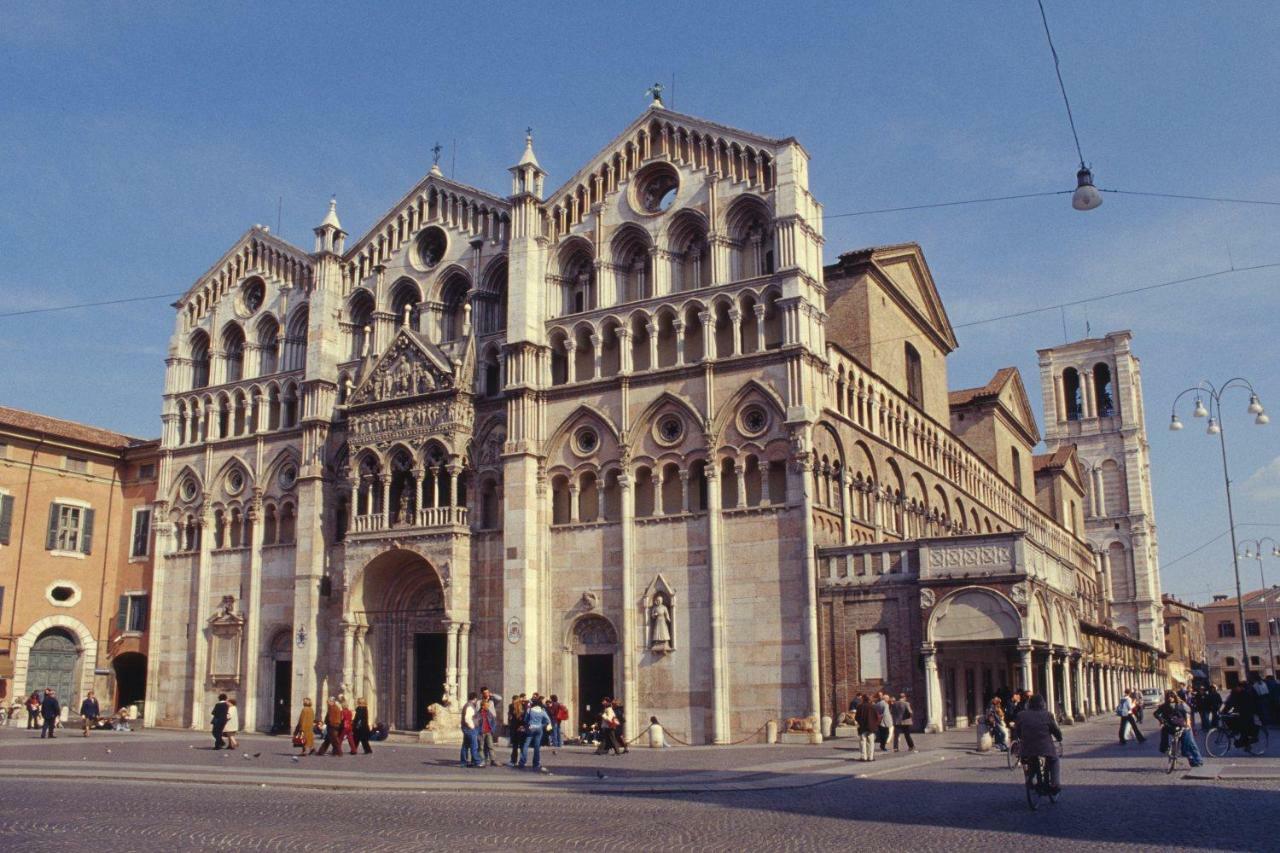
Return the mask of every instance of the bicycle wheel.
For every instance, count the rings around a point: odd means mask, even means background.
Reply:
[[[1006,753],[1009,770],[1019,766],[1020,745],[1020,741],[1014,740],[1009,743]]]
[[[1210,756],[1218,758],[1225,756],[1229,750],[1233,739],[1232,734],[1226,730],[1221,728],[1214,728],[1206,735],[1205,742],[1206,751]]]
[[[1036,811],[1038,804],[1037,802],[1038,796],[1037,790],[1039,773],[1037,769],[1033,769],[1033,766],[1028,766],[1025,770],[1025,792],[1028,805],[1031,811]]]
[[[1250,745],[1249,750],[1250,754],[1254,756],[1261,756],[1265,754],[1269,745],[1269,737],[1267,729],[1264,725],[1263,727],[1259,727],[1256,740]]]

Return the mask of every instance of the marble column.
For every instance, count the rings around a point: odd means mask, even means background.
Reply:
[[[712,739],[714,743],[721,744],[730,742],[728,714],[728,670],[724,645],[722,583],[722,570],[720,550],[721,535],[721,508],[719,474],[716,464],[707,464],[706,471],[708,490],[708,549],[707,556],[710,593],[710,641],[712,656]]]
[[[459,626],[457,660],[458,686],[456,693],[459,702],[465,701],[468,695],[469,687],[469,637],[471,626],[470,622],[464,622]]]
[[[624,470],[618,477],[621,505],[620,531],[621,535],[621,588],[623,605],[622,634],[620,638],[622,653],[622,695],[624,707],[629,717],[637,721],[644,718],[639,707],[635,704],[638,698],[635,657],[644,632],[637,629],[637,610],[634,574],[634,522],[635,514],[633,482],[630,473]]]
[[[458,687],[458,668],[457,664],[458,652],[458,640],[460,623],[451,623],[447,625],[446,642],[446,694],[456,700],[459,692]]]
[[[925,733],[938,733],[943,731],[943,704],[941,684],[935,648],[932,643],[924,643],[920,649],[924,657],[927,723],[925,729]]]
[[[1032,673],[1032,648],[1030,640],[1021,637],[1018,642],[1020,687],[1023,689],[1033,688],[1034,684]]]
[[[1075,723],[1075,717],[1073,703],[1072,676],[1071,667],[1072,663],[1068,652],[1063,652],[1060,657],[1062,670],[1063,721],[1068,724]]]
[[[251,536],[243,539],[249,547],[249,579],[246,602],[243,610],[246,620],[244,628],[244,665],[241,696],[241,726],[248,731],[254,731],[265,723],[258,718],[259,666],[261,658],[260,639],[262,616],[261,591],[263,534],[261,497],[257,489],[247,511]]]
[[[354,690],[354,658],[356,625],[345,618],[341,625],[343,643],[342,648],[342,680],[341,689],[343,693]],[[356,697],[348,695],[348,700],[352,701]]]

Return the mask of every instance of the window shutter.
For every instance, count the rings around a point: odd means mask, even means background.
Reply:
[[[60,505],[56,503],[51,503],[50,506],[46,545],[46,550],[55,550],[57,546],[58,522],[60,509]]]
[[[129,598],[126,594],[119,597],[119,609],[117,619],[116,628],[121,631],[125,629],[127,625],[129,602]]]
[[[0,496],[0,545],[6,545],[10,544],[14,498],[9,495]]]
[[[135,610],[134,630],[141,631],[146,631],[148,627],[149,607],[149,596],[140,596],[134,600]]]
[[[81,552],[85,554],[91,553],[91,549],[94,519],[94,509],[85,509],[83,512],[83,517],[81,541]]]

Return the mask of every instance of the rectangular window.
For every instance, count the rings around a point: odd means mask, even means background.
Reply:
[[[140,465],[138,476],[140,480],[152,480],[156,478],[156,465],[152,463]]]
[[[1260,656],[1250,656],[1250,665],[1254,667],[1260,666]]]
[[[0,545],[10,545],[14,505],[14,496],[5,494],[0,496]]]
[[[1023,486],[1023,476],[1020,453],[1017,448],[1011,448],[1012,466],[1012,478],[1015,489],[1019,492],[1022,492]]]
[[[1229,667],[1234,667],[1236,664],[1235,658],[1230,656],[1225,658],[1225,665]]]
[[[143,632],[147,631],[148,615],[148,596],[144,593],[134,593],[120,596],[117,617],[117,630],[135,632]]]
[[[908,343],[904,345],[906,373],[907,394],[908,400],[915,406],[920,408],[923,404],[923,382],[921,357],[915,348]]]
[[[1235,637],[1235,627],[1233,622],[1226,621],[1218,622],[1218,638],[1230,638]]]
[[[133,525],[130,554],[131,558],[145,558],[150,554],[151,510],[144,508],[136,508],[133,514]]]
[[[64,469],[71,472],[82,473],[87,473],[88,469],[88,460],[80,457],[68,456],[64,458]]]
[[[859,633],[859,681],[866,682],[872,680],[883,680],[887,678],[887,644],[885,632],[875,631]]]
[[[1246,636],[1260,636],[1260,623],[1256,620],[1247,620],[1245,624]]]
[[[87,507],[54,502],[50,504],[49,524],[47,532],[46,549],[51,551],[74,552],[89,554],[91,550],[94,519],[94,511]]]

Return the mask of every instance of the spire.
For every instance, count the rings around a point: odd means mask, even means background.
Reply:
[[[531,165],[539,169],[541,168],[533,149],[532,127],[526,128],[526,143],[524,151],[516,167],[522,167],[527,165]]]
[[[330,199],[328,211],[321,223],[321,227],[330,226],[336,229],[343,230],[336,212],[336,196]]]

